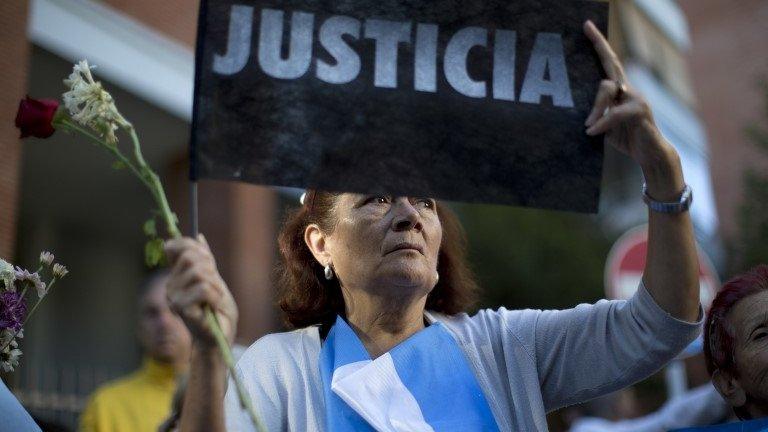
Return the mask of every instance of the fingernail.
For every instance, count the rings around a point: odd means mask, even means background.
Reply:
[[[591,127],[586,130],[586,134],[592,136],[594,135],[594,129]]]

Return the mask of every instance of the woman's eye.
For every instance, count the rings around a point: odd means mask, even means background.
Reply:
[[[752,338],[755,340],[755,341],[764,339],[767,335],[768,337],[768,332],[761,332],[757,334]]]
[[[371,196],[373,197],[369,197],[366,201],[366,203],[384,204],[388,202],[388,198],[385,196]]]
[[[419,205],[423,205],[426,208],[432,209],[436,206],[434,200],[427,198],[421,198],[423,199],[418,199],[417,202]]]

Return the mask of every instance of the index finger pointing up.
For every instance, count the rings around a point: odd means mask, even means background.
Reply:
[[[600,58],[607,77],[612,80],[626,81],[622,67],[617,55],[615,53],[604,36],[591,20],[587,20],[584,24],[584,31],[586,35],[592,42]]]

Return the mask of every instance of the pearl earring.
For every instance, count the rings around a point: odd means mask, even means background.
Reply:
[[[330,265],[330,264],[329,264],[324,267],[324,275],[327,281],[328,280],[332,280],[334,276],[334,274],[333,270]]]
[[[436,281],[435,283],[437,284],[439,281],[440,275],[439,277],[439,272],[436,271],[435,273]]]

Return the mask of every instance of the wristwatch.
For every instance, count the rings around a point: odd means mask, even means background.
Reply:
[[[643,200],[651,210],[662,213],[667,213],[671,214],[680,213],[686,211],[690,208],[692,201],[692,189],[686,184],[678,202],[662,202],[653,200],[647,193],[647,184],[643,182]]]

